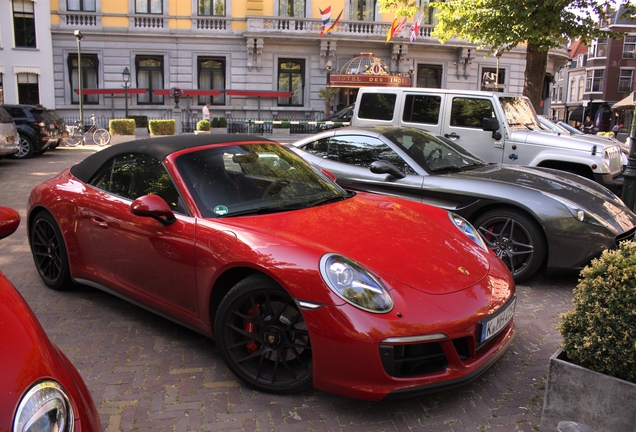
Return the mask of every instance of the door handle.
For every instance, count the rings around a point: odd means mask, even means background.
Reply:
[[[94,217],[92,217],[91,220],[92,223],[102,228],[108,228],[108,226],[107,222],[100,218]]]
[[[457,133],[453,132],[450,134],[444,134],[444,138],[445,137],[449,139],[454,140],[461,138],[460,137]]]

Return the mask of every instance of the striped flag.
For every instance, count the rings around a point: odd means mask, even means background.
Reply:
[[[404,28],[406,24],[406,18],[401,22],[398,21],[397,17],[392,24],[387,36],[386,42],[388,43],[388,41],[401,32]]]
[[[322,25],[321,32],[323,32],[326,28],[326,27],[330,20],[331,12],[331,6],[328,6],[324,11],[319,9],[321,15]]]
[[[331,26],[323,31],[321,31],[320,36],[324,33],[328,33],[334,30],[340,19],[344,10],[344,8],[337,17],[335,21],[331,24]]]
[[[422,13],[417,20],[415,20],[411,28],[410,37],[410,42],[414,42],[416,39],[419,33],[420,25],[423,17]]]

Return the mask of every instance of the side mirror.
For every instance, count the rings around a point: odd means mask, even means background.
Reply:
[[[402,179],[402,178],[406,177],[406,174],[400,170],[396,166],[389,162],[385,161],[374,161],[369,168],[372,173],[377,174],[388,174],[398,179]]]
[[[156,195],[146,195],[135,199],[131,205],[131,213],[137,216],[150,217],[166,225],[172,224],[176,221],[176,217],[164,199]]]
[[[6,207],[0,207],[0,239],[4,238],[14,233],[17,229],[20,223],[20,217],[18,212],[10,208]]]
[[[482,121],[482,129],[485,131],[498,131],[500,127],[499,122],[496,118],[492,117],[490,118],[483,118]]]

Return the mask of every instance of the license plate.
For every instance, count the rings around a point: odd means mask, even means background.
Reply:
[[[516,297],[505,306],[494,314],[480,322],[481,326],[480,343],[485,342],[499,333],[512,319],[514,315],[516,303]]]

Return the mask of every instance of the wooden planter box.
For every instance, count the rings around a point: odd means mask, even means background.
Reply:
[[[208,131],[200,130],[196,130],[194,131],[195,135],[204,134],[210,134],[210,133],[209,129]]]
[[[111,138],[110,145],[120,144],[121,143],[135,140],[137,136],[133,135],[111,135]]]
[[[210,131],[211,134],[227,134],[227,128],[223,127],[225,128],[211,128]]]
[[[593,371],[569,362],[564,352],[560,348],[550,359],[540,430],[544,432],[555,432],[560,421],[572,421],[590,427],[596,432],[634,432],[636,423],[636,384]]]

